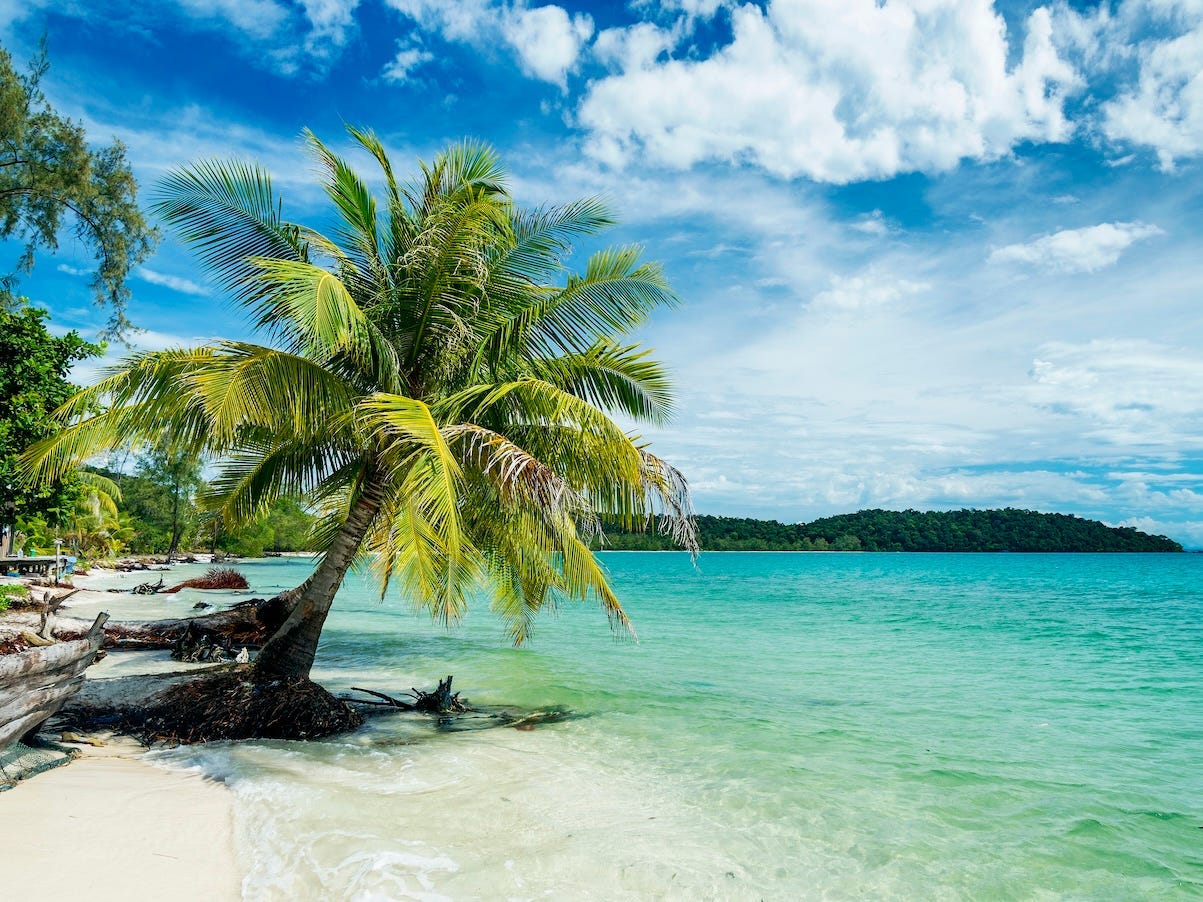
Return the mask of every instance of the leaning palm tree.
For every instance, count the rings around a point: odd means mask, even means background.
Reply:
[[[337,222],[328,235],[284,220],[267,172],[256,165],[206,161],[175,172],[165,181],[157,208],[251,321],[266,343],[227,342],[133,355],[57,412],[65,428],[26,454],[30,476],[51,479],[100,451],[141,442],[159,442],[221,462],[210,501],[230,524],[254,519],[282,495],[302,498],[321,514],[315,537],[323,556],[312,575],[294,592],[291,613],[257,657],[259,673],[307,678],[327,613],[348,568],[358,560],[373,569],[383,592],[396,580],[408,598],[446,624],[462,617],[470,592],[485,587],[516,644],[527,640],[536,614],[561,600],[596,600],[620,631],[631,625],[590,547],[606,523],[667,528],[684,547],[697,550],[687,487],[681,475],[612,418],[661,424],[672,411],[670,383],[649,352],[623,338],[658,308],[676,303],[660,269],[630,247],[599,251],[578,275],[564,267],[573,242],[611,224],[598,199],[533,210],[519,208],[508,192],[495,152],[474,142],[452,146],[410,182],[399,181],[381,144],[369,131],[348,130],[379,164],[384,191],[379,202],[348,162],[306,132]]]

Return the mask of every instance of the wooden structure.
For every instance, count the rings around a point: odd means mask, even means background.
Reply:
[[[103,627],[109,614],[100,613],[85,638],[34,648],[0,657],[0,750],[34,731],[60,709],[69,697],[79,691],[85,678],[83,672],[93,661],[104,639]]]
[[[23,576],[28,575],[37,575],[46,576],[50,575],[58,561],[58,573],[63,574],[67,572],[68,559],[66,555],[55,556],[49,555],[47,556],[32,556],[26,557],[6,556],[0,557],[0,572],[6,573],[15,572]]]

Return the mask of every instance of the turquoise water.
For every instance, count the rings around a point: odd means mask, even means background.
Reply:
[[[1046,555],[707,554],[696,571],[682,554],[607,553],[604,559],[639,632],[640,642],[613,640],[599,611],[573,606],[542,622],[531,647],[514,651],[482,604],[461,628],[449,633],[415,616],[399,600],[380,603],[362,580],[350,579],[328,624],[315,677],[335,689],[362,686],[395,693],[451,673],[468,700],[483,704],[569,707],[585,717],[534,729],[441,734],[425,719],[403,714],[377,718],[355,735],[317,743],[253,743],[173,752],[169,758],[226,778],[237,794],[246,898],[1170,899],[1203,897],[1203,555]],[[259,594],[297,583],[309,564],[293,560],[242,565]]]

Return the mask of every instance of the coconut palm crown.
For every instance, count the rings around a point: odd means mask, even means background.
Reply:
[[[618,630],[631,626],[589,544],[607,521],[637,528],[656,519],[686,548],[697,551],[688,491],[684,478],[611,417],[658,425],[672,413],[671,386],[662,367],[641,347],[622,338],[658,308],[676,302],[658,265],[641,262],[639,248],[606,249],[591,256],[580,275],[565,269],[572,243],[612,224],[604,205],[594,198],[530,211],[513,203],[496,153],[479,143],[462,143],[445,150],[411,182],[399,182],[378,138],[354,127],[349,134],[379,165],[384,190],[380,201],[347,162],[307,132],[337,224],[327,235],[284,219],[267,171],[257,165],[223,161],[200,162],[172,173],[162,185],[157,211],[193,249],[230,298],[247,311],[264,344],[231,341],[133,355],[59,410],[64,430],[33,448],[24,458],[30,478],[53,478],[98,452],[167,439],[173,448],[207,456],[221,467],[210,501],[231,523],[252,520],[282,495],[303,498],[322,514],[315,539],[323,557],[312,576],[297,590],[291,614],[258,657],[261,672],[307,677],[327,612],[348,567],[358,560],[372,567],[384,592],[393,580],[415,604],[447,624],[463,616],[469,594],[484,586],[515,644],[528,638],[535,614],[561,600],[597,600]]]

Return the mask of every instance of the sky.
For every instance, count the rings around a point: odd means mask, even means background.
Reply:
[[[464,136],[491,142],[508,162],[514,194],[529,206],[604,195],[620,220],[605,243],[639,243],[664,266],[682,304],[657,316],[639,334],[669,366],[678,384],[678,415],[669,427],[644,431],[657,452],[685,470],[699,512],[798,521],[866,508],[1012,507],[1069,513],[1167,535],[1197,549],[1203,539],[1203,0],[1043,3],[976,0],[682,0],[547,4],[529,0],[0,0],[0,43],[22,62],[46,35],[52,67],[43,85],[54,106],[83,122],[93,141],[123,140],[146,199],[172,167],[208,157],[255,159],[272,170],[289,218],[321,227],[328,217],[298,135],[306,126],[337,148],[349,148],[344,123],[374,128],[405,172]],[[242,319],[171,235],[131,279],[135,346],[157,348],[249,335]],[[95,335],[107,315],[89,304],[87,256],[68,239],[23,282],[24,293],[52,310],[55,327]]]

